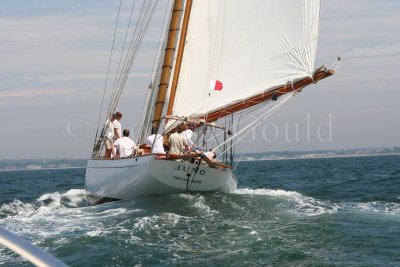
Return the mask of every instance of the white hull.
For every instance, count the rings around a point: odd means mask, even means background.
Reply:
[[[147,155],[133,158],[114,160],[89,160],[86,172],[85,182],[90,204],[96,204],[101,203],[105,200],[128,200],[141,195],[153,195],[174,194],[188,192],[219,192],[232,193],[237,187],[237,180],[231,169],[227,168],[220,169],[212,168],[206,165],[200,165],[196,173],[197,164],[186,162],[167,160],[157,160],[154,155]]]

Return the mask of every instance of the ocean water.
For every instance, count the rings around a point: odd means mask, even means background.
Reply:
[[[24,237],[36,245],[46,250],[71,266],[400,266],[400,156],[371,156],[363,157],[255,161],[241,162],[237,168],[239,188],[234,194],[200,194],[140,197],[132,201],[122,201],[96,206],[87,206],[84,188],[85,169],[70,169],[0,172],[0,225]],[[4,247],[0,247],[0,266],[29,266],[31,265]]]

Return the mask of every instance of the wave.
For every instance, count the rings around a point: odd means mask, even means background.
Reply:
[[[203,213],[204,216],[212,216],[219,213],[218,210],[213,209],[208,205],[206,203],[206,198],[204,195],[196,194],[180,194],[179,196],[188,200],[191,202],[191,206],[202,213]]]
[[[400,215],[400,203],[389,202],[381,201],[372,201],[374,202],[358,203],[343,203],[342,205],[345,209],[359,212],[370,213],[376,213],[390,215]]]
[[[279,205],[283,208],[288,208],[296,213],[312,216],[325,214],[336,213],[340,211],[345,211],[386,214],[393,215],[400,215],[400,203],[384,201],[362,202],[345,202],[335,203],[324,200],[318,200],[301,194],[297,192],[291,191],[267,189],[255,189],[243,188],[235,191],[235,194],[250,195],[260,195],[269,196],[278,199],[285,200]],[[286,201],[286,204],[292,203],[296,205],[291,209],[290,205],[284,205]]]
[[[95,206],[87,206],[86,193],[85,189],[71,189],[64,193],[56,192],[44,194],[30,203],[25,203],[17,199],[10,203],[3,204],[0,208],[0,224],[11,231],[28,239],[34,240],[34,243],[45,247],[49,239],[55,248],[62,247],[71,242],[76,242],[70,238],[71,232],[83,237],[94,237],[107,235],[118,229],[120,232],[120,225],[113,223],[130,216],[134,213],[142,212],[142,209],[121,207],[121,204],[115,203],[111,203]],[[122,230],[126,228],[122,226]]]
[[[237,189],[234,193],[244,195],[261,195],[268,196],[282,200],[283,202],[280,203],[283,209],[287,209],[291,211],[300,215],[313,216],[325,214],[336,213],[338,210],[339,206],[335,204],[328,201],[317,200],[311,197],[306,196],[301,194],[297,192],[291,191],[267,189],[256,189],[245,188],[241,189]]]
[[[1,205],[0,210],[0,219],[5,218],[10,216],[23,217],[28,217],[33,216],[39,214],[45,214],[55,209],[68,208],[82,207],[87,206],[86,193],[85,189],[71,189],[64,193],[55,192],[44,194],[37,199],[32,203],[25,203],[20,200],[16,199],[12,202]]]

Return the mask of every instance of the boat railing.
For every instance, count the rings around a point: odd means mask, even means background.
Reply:
[[[189,154],[177,155],[168,154],[154,153],[149,153],[151,154],[138,155],[127,157],[115,159],[95,158],[90,159],[93,160],[108,160],[106,161],[114,160],[118,160],[116,161],[127,159],[146,157],[151,156],[155,156],[155,159],[160,160],[180,160],[198,162],[202,159],[209,167],[219,169],[230,169],[231,167],[232,166],[228,165],[215,161],[213,161],[209,159],[202,153]]]
[[[0,243],[29,261],[36,266],[44,267],[46,266],[57,267],[61,267],[68,266],[60,260],[56,258],[40,248],[30,243],[23,238],[8,230],[0,226]]]
[[[207,157],[202,153],[194,153],[192,154],[175,155],[167,154],[158,154],[156,155],[156,159],[172,160],[191,160],[199,162],[201,160],[203,160],[208,166],[212,168],[223,169],[227,169],[231,168],[231,166],[215,161],[212,160]]]

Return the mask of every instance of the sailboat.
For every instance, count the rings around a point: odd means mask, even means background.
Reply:
[[[183,123],[195,124],[195,145],[201,147],[203,151],[176,155],[151,153],[151,148],[142,146],[147,153],[120,159],[103,159],[104,128],[96,137],[92,155],[88,162],[85,181],[89,202],[95,204],[116,200],[130,200],[142,195],[154,195],[200,192],[204,193],[213,192],[231,193],[237,189],[236,162],[235,148],[241,138],[263,122],[274,112],[304,88],[334,74],[333,70],[323,66],[315,68],[319,25],[320,7],[319,0],[186,0],[175,0],[171,6],[162,55],[158,64],[158,73],[149,87],[137,142],[141,145],[152,132],[163,135],[165,140]],[[115,96],[107,110],[106,119],[116,110]],[[216,152],[217,159],[205,158],[204,151]]]

